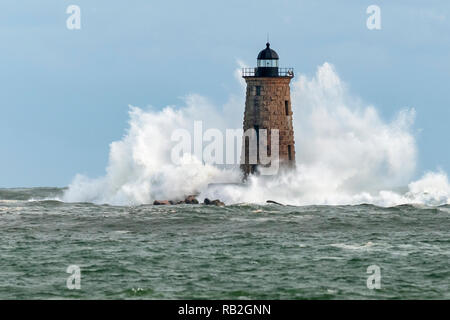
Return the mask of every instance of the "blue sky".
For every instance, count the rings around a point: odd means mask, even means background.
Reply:
[[[413,106],[416,110],[415,135],[418,143],[419,159],[418,176],[424,171],[440,168],[450,173],[449,125],[450,111],[450,1],[375,1],[354,0],[344,1],[210,1],[106,1],[58,0],[24,1],[1,0],[0,8],[0,187],[41,186],[66,186],[77,172],[96,177],[104,174],[110,143],[121,138],[127,126],[128,105],[162,107],[173,104],[182,104],[181,97],[193,92],[205,95],[218,104],[225,102],[230,94],[241,90],[233,75],[238,59],[255,65],[256,55],[264,46],[268,32],[273,47],[280,55],[282,65],[294,67],[297,73],[313,75],[317,67],[327,61],[333,64],[341,77],[349,86],[352,93],[378,108],[383,118],[390,119],[402,108]],[[366,28],[366,8],[373,3],[381,7],[382,30],[371,31]],[[66,25],[66,9],[71,3],[81,7],[81,30],[67,30]]]

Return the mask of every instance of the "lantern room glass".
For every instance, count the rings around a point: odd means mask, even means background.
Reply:
[[[257,66],[260,67],[278,67],[278,60],[274,59],[260,59],[262,60],[257,60]]]

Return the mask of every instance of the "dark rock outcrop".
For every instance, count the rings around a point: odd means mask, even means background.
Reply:
[[[185,198],[187,199],[179,201],[167,200],[155,200],[153,203],[153,205],[169,205],[188,204],[199,204],[199,202],[194,195],[191,195],[187,197]]]
[[[174,204],[171,201],[167,200],[155,200],[153,203],[153,205],[169,205]]]
[[[194,197],[196,196],[191,195],[189,196],[183,201],[187,204],[199,204],[199,201]]]
[[[266,203],[279,205],[283,206],[285,205],[278,202],[271,200],[267,200]]]
[[[210,200],[207,198],[205,198],[203,204],[207,205],[224,206],[226,205],[218,199],[214,200]]]

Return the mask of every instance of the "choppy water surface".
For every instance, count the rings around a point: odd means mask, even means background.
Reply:
[[[383,208],[370,205],[346,206],[320,206],[298,207],[271,205],[236,205],[217,207],[197,205],[120,207],[82,203],[30,200],[51,197],[61,193],[61,189],[0,189],[0,299],[52,299],[56,298],[109,299],[191,299],[195,298],[234,299],[449,299],[450,267],[450,206],[429,207],[408,205],[389,208]],[[371,264],[381,267],[381,290],[369,290],[366,285],[367,269]],[[66,286],[68,265],[78,265],[81,269],[81,290],[69,290]]]

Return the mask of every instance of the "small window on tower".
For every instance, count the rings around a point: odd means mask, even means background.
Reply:
[[[260,96],[261,92],[261,87],[260,86],[256,86],[256,95],[259,96]]]
[[[288,145],[288,157],[289,161],[292,161],[292,154],[291,145]]]
[[[285,111],[287,117],[289,114],[289,101],[287,100],[285,100]]]

